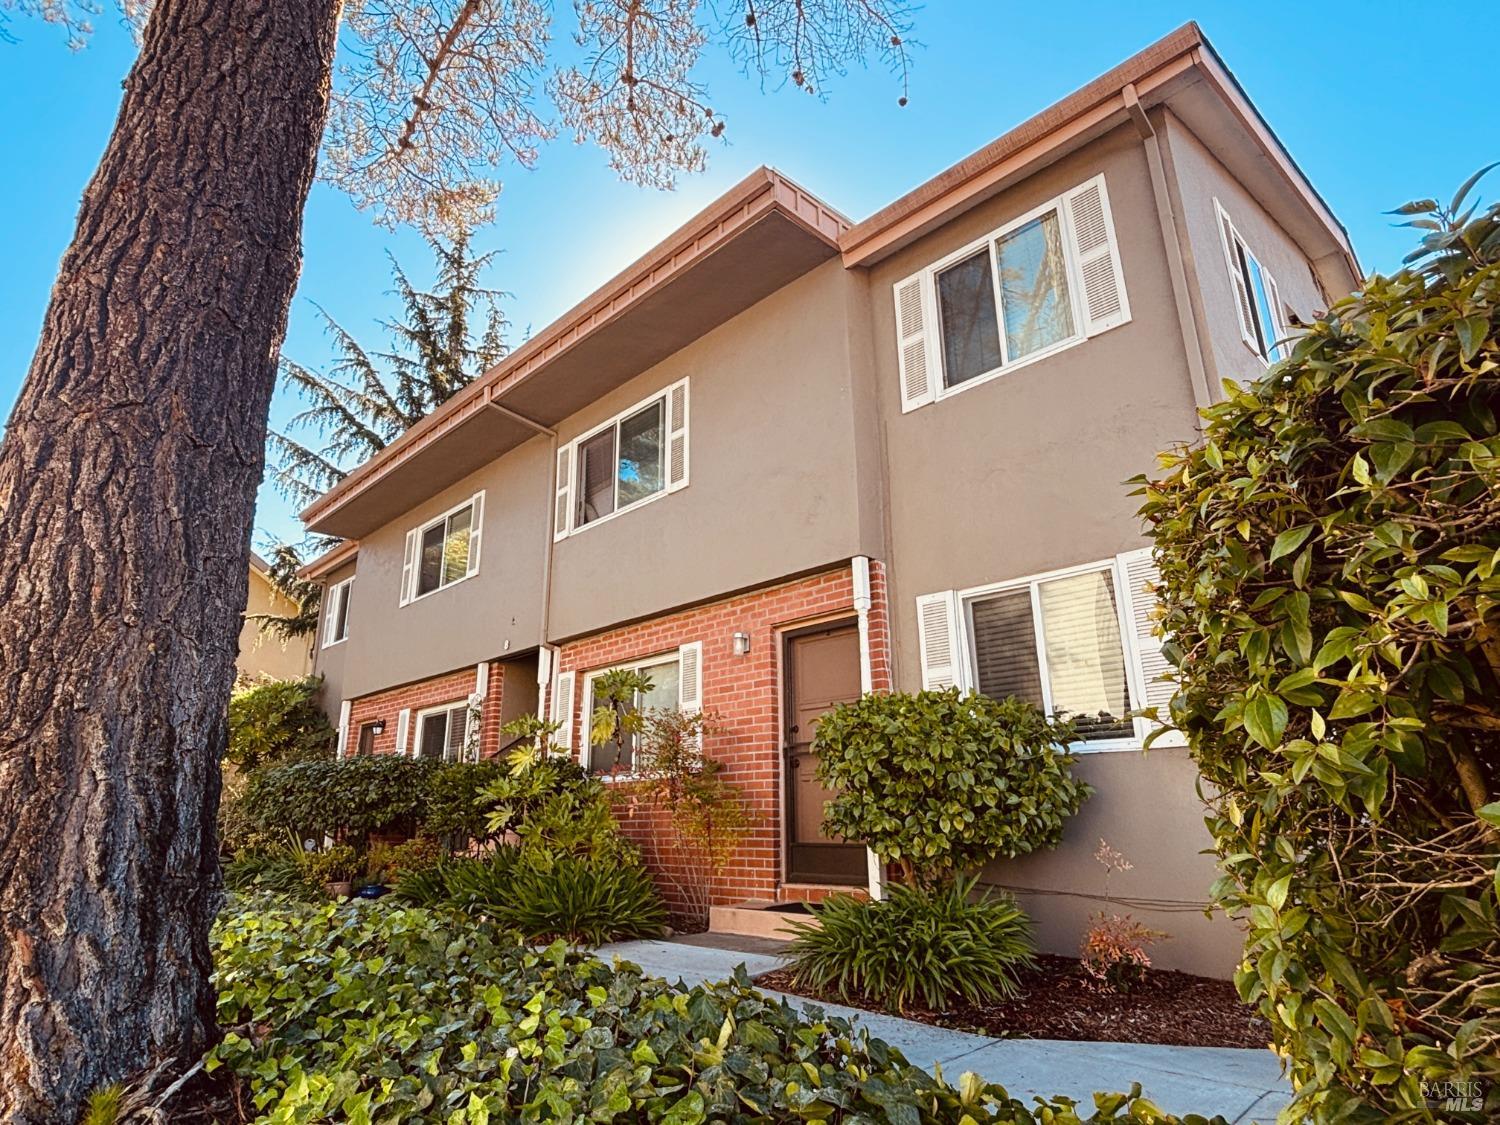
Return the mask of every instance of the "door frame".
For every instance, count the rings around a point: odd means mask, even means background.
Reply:
[[[781,779],[781,830],[780,834],[781,886],[846,885],[852,887],[866,885],[866,877],[845,881],[825,879],[817,883],[795,882],[791,876],[791,838],[794,821],[793,796],[787,750],[789,703],[793,696],[793,642],[805,637],[847,629],[858,634],[858,614],[850,610],[840,610],[823,617],[793,624],[777,630],[777,648],[778,662],[777,748],[778,768]],[[863,659],[863,654],[859,653],[857,659]]]

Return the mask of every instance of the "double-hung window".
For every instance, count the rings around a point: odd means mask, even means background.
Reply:
[[[322,647],[326,648],[346,640],[348,636],[350,597],[354,578],[350,577],[327,588],[325,609]]]
[[[912,409],[1127,322],[1129,311],[1105,182],[1101,175],[1021,216],[897,284],[894,289],[903,411]]]
[[[556,539],[684,487],[687,482],[687,431],[688,385],[685,379],[622,412],[608,422],[558,449],[555,535]]]
[[[1219,201],[1215,199],[1214,203],[1241,336],[1247,346],[1265,363],[1273,363],[1287,355],[1288,320],[1276,281],[1250,249]]]
[[[1061,713],[1074,724],[1086,749],[1114,749],[1138,746],[1152,724],[1131,714],[1145,707],[1157,707],[1163,717],[1172,692],[1160,640],[1153,636],[1154,568],[1148,552],[1138,551],[1113,559],[971,589],[924,596],[917,599],[922,670],[925,688],[958,687],[997,699],[1020,698],[1049,714]]]
[[[479,564],[484,492],[480,493],[407,533],[400,600],[403,605],[472,576],[478,572]]]
[[[464,760],[469,731],[470,711],[468,701],[464,700],[421,711],[416,716],[416,738],[413,753],[415,757],[455,762]]]
[[[700,690],[702,645],[700,641],[680,646],[677,651],[614,667],[590,671],[584,678],[583,726],[586,731],[591,726],[590,717],[600,704],[594,688],[600,678],[608,672],[624,669],[641,673],[651,682],[650,690],[636,692],[626,707],[627,713],[655,710],[695,710],[701,706]],[[628,774],[633,771],[639,744],[639,734],[617,731],[609,741],[590,747],[587,756],[587,770],[594,774]]]

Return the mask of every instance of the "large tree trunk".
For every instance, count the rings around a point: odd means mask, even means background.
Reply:
[[[325,117],[338,14],[338,0],[159,0],[126,88],[115,132],[82,202],[74,239],[62,262],[33,363],[0,449],[0,1121],[72,1122],[87,1091],[164,1058],[189,1061],[214,1034],[208,931],[220,901],[215,824],[228,699],[247,584],[249,543],[275,365],[300,264],[300,223]]]

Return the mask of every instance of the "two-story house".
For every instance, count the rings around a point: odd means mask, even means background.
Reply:
[[[1126,479],[1153,468],[1157,451],[1195,438],[1197,415],[1231,381],[1262,372],[1294,325],[1358,282],[1348,237],[1194,24],[1186,26],[857,224],[774,170],[758,170],[303,512],[309,529],[348,540],[307,570],[327,583],[327,618],[317,657],[345,753],[492,754],[507,719],[537,709],[563,724],[560,742],[594,771],[629,778],[631,745],[589,748],[585,734],[596,676],[621,665],[646,668],[655,686],[642,705],[709,709],[724,729],[705,746],[754,804],[758,824],[720,891],[722,901],[790,902],[880,878],[863,847],[824,836],[811,737],[819,714],[863,692],[953,685],[1071,713],[1085,732],[1076,770],[1096,788],[1057,851],[992,868],[987,880],[1018,892],[1046,948],[1070,953],[1099,902],[1102,871],[1091,857],[1102,837],[1135,863],[1111,888],[1139,919],[1173,936],[1156,951],[1158,964],[1223,975],[1240,947],[1232,922],[1202,915],[1214,873],[1193,764],[1181,744],[1140,749],[1146,725],[1130,713],[1170,694],[1144,591],[1152,569]]]

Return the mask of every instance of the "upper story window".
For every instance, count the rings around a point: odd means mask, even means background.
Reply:
[[[1288,318],[1275,280],[1250,249],[1219,201],[1215,198],[1214,203],[1241,336],[1246,345],[1265,363],[1273,363],[1290,353],[1286,343],[1291,334]]]
[[[322,647],[326,648],[347,639],[349,623],[349,602],[354,576],[328,587],[326,593]]]
[[[1136,551],[1119,557],[1055,572],[963,590],[924,595],[916,600],[924,688],[960,687],[998,699],[1016,697],[1032,703],[1047,714],[1062,712],[1074,723],[1086,750],[1138,748],[1151,726],[1131,713],[1145,707],[1158,707],[1163,715],[1173,687],[1163,677],[1169,666],[1152,629],[1154,567],[1148,551]]]
[[[406,534],[400,603],[404,605],[476,574],[479,567],[484,492],[480,491],[467,500]]]
[[[1130,316],[1105,181],[1101,175],[1020,217],[894,285],[902,409],[906,412],[1127,322]]]
[[[683,380],[633,406],[587,434],[558,449],[554,538],[560,538],[686,486],[688,474],[688,381]]]

